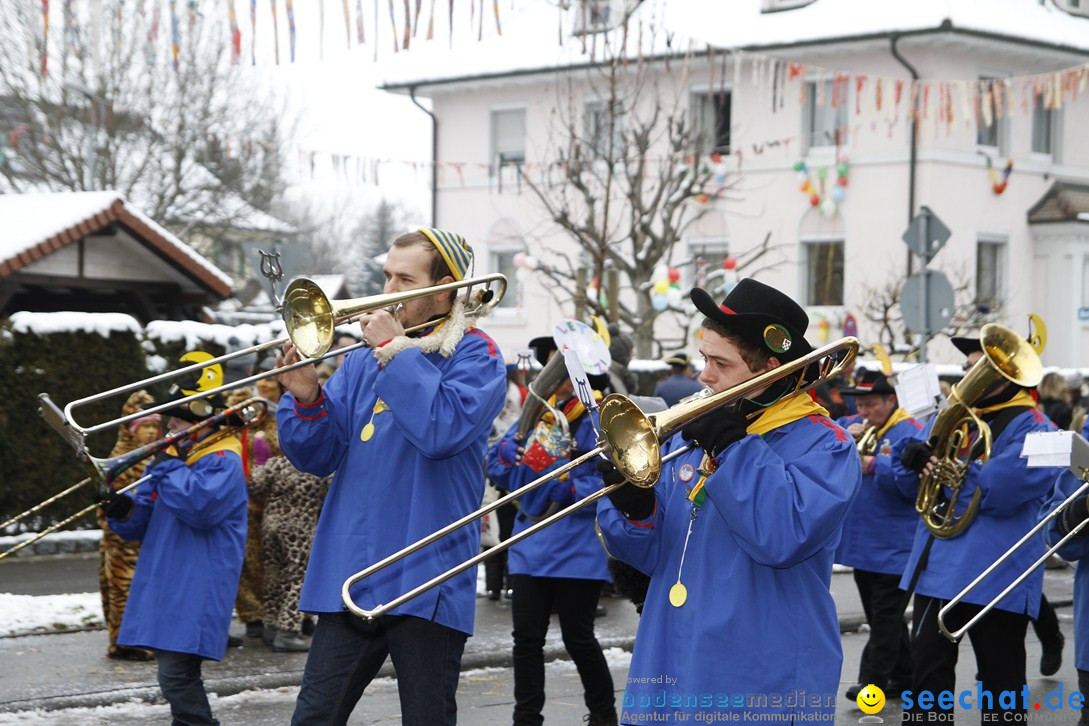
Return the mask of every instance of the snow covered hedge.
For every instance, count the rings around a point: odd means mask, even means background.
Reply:
[[[256,340],[268,340],[276,334],[269,326],[221,326],[188,321],[155,321],[145,327],[129,315],[113,314],[19,312],[0,322],[0,403],[0,521],[4,521],[87,476],[86,466],[76,459],[73,448],[38,415],[38,394],[45,391],[60,409],[73,400],[102,392],[178,366],[178,358],[189,350],[205,350],[217,356],[230,346],[248,346]],[[69,496],[4,534],[38,529],[94,501],[92,487]],[[117,396],[76,410],[75,417],[82,425],[117,417],[127,396]],[[114,429],[89,436],[86,444],[95,457],[109,457],[118,432]],[[71,527],[96,526],[90,514]],[[155,397],[163,396],[168,385],[148,390]]]

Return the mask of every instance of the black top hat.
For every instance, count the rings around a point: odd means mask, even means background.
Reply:
[[[786,295],[774,288],[750,278],[745,278],[740,281],[726,297],[721,305],[717,305],[706,291],[698,287],[691,290],[690,295],[694,304],[703,315],[784,363],[795,360],[811,352],[813,348],[803,337],[810,321],[803,308]]]
[[[955,347],[966,356],[976,352],[982,352],[982,347],[979,335],[977,334],[973,336],[953,336],[949,339]]]
[[[896,391],[889,383],[887,377],[879,371],[863,370],[859,375],[855,387],[840,389],[839,393],[844,396],[861,396],[874,394],[883,395],[895,395]]]
[[[532,339],[529,343],[529,346],[534,352],[536,359],[542,366],[547,364],[550,352],[559,350],[557,344],[552,336],[540,336]]]

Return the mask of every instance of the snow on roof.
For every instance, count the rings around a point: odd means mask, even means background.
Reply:
[[[895,32],[907,33],[944,30],[946,21],[955,30],[985,34],[1054,47],[1089,52],[1089,18],[1078,17],[1040,0],[913,0],[909,2],[875,2],[871,0],[818,0],[799,8],[774,12],[761,12],[766,0],[735,0],[711,2],[644,0],[633,14],[628,27],[628,56],[679,54],[708,45],[732,49],[764,49],[886,35]],[[386,62],[386,90],[400,90],[458,80],[506,77],[593,62],[592,43],[599,43],[595,59],[600,59],[604,33],[580,37],[572,32],[578,17],[574,10],[562,14],[553,4],[536,2],[512,9],[504,16],[503,35],[450,49],[442,42],[422,43]],[[619,31],[611,32],[612,43],[621,43]]]
[[[333,297],[346,285],[346,276],[342,274],[315,274],[308,277],[328,296]]]
[[[44,192],[0,194],[0,217],[4,224],[4,231],[0,238],[0,277],[10,274],[30,263],[47,255],[68,244],[96,231],[110,222],[119,221],[134,226],[138,235],[147,235],[146,240],[193,272],[207,286],[224,296],[230,293],[232,279],[185,243],[123,199],[116,191],[95,192]],[[190,263],[185,265],[182,256]]]
[[[22,333],[32,333],[40,335],[62,332],[74,332],[79,331],[93,333],[107,337],[113,332],[131,332],[139,336],[143,328],[134,317],[121,313],[49,312],[43,313],[20,311],[12,314],[10,318],[14,332]]]
[[[187,350],[193,350],[201,345],[200,341],[210,341],[220,345],[229,350],[235,350],[274,339],[279,335],[279,327],[272,324],[242,324],[233,326],[186,321],[157,320],[149,322],[146,329],[148,337],[166,341],[185,341]]]
[[[669,28],[690,38],[724,48],[758,48],[902,32],[913,32],[939,29],[947,20],[954,29],[994,35],[1052,46],[1089,51],[1089,18],[1078,17],[1060,9],[1052,3],[1035,0],[912,0],[908,2],[874,2],[870,0],[817,0],[801,8],[769,13],[759,12],[764,0],[733,0],[728,3],[671,3],[666,7],[665,22]]]

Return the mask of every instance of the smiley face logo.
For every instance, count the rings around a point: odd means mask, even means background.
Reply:
[[[885,703],[885,695],[881,689],[873,684],[867,684],[859,693],[856,699],[857,704],[860,710],[867,714],[875,714],[882,710]]]

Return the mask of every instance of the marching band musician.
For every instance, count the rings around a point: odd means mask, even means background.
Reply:
[[[835,562],[851,567],[870,632],[860,660],[858,682],[846,691],[846,698],[854,702],[863,687],[873,683],[891,696],[911,687],[911,655],[907,627],[903,618],[907,600],[899,585],[919,519],[914,507],[915,496],[909,496],[897,489],[892,471],[891,444],[903,438],[916,438],[923,426],[899,406],[895,390],[880,371],[860,372],[856,386],[839,390],[842,396],[854,399],[858,413],[849,424],[845,428],[857,441],[871,425],[876,427],[876,451],[871,455],[862,455],[862,484],[845,521],[841,541],[836,551]]]
[[[1076,563],[1073,598],[1075,641],[1075,663],[1078,681],[1077,690],[1082,694],[1089,694],[1089,613],[1085,610],[1089,602],[1089,527],[1082,530],[1057,551],[1064,560]],[[1049,547],[1054,545],[1089,517],[1089,499],[1083,495],[1068,505],[1044,530],[1044,538]],[[1040,514],[1041,519],[1055,509],[1086,482],[1069,471],[1063,471],[1058,477],[1051,495]],[[1076,726],[1089,726],[1089,709],[1083,707]]]
[[[1050,467],[1029,468],[1020,456],[1026,434],[1054,430],[1053,424],[1037,408],[1029,390],[1005,380],[972,402],[978,416],[990,427],[992,442],[989,462],[971,461],[954,513],[961,515],[978,487],[983,492],[976,518],[959,534],[950,538],[933,537],[922,520],[917,525],[913,546],[900,587],[915,594],[912,638],[913,694],[928,691],[935,695],[954,689],[958,646],[939,631],[937,612],[1036,523],[1037,513],[1049,494],[1058,470]],[[983,722],[1027,718],[1020,698],[1004,707],[999,695],[1004,691],[1020,692],[1026,681],[1025,635],[1030,618],[1036,617],[1041,601],[1043,571],[1038,569],[969,630],[982,690],[992,695],[974,706],[982,711]],[[1044,551],[1040,540],[1022,549],[962,600],[945,620],[951,630],[957,628],[974,615]],[[920,475],[927,476],[939,462],[927,444],[934,418],[916,439],[901,439],[892,449],[892,468],[904,496],[917,497]],[[936,701],[933,709],[906,708],[904,720],[953,720],[953,708]],[[951,341],[967,358],[963,367],[966,372],[984,355],[979,337],[951,337]]]
[[[544,646],[552,610],[557,612],[565,646],[579,670],[591,726],[617,726],[614,689],[610,670],[594,632],[595,611],[604,582],[609,579],[608,557],[595,536],[593,511],[587,506],[513,546],[509,551],[508,564],[513,590],[512,600],[514,684],[514,726],[538,726],[544,722],[541,712],[545,702]],[[515,438],[518,422],[488,451],[488,473],[501,488],[511,492],[569,462],[577,453],[596,448],[596,435],[591,416],[574,393],[572,381],[566,377],[553,394],[532,440],[523,448]],[[513,531],[514,536],[532,525],[530,512],[540,519],[549,511],[551,502],[562,508],[601,489],[601,477],[591,461],[521,497]],[[531,342],[542,365],[558,353],[553,337],[541,337]],[[597,401],[608,382],[608,375],[588,376]],[[566,418],[570,438],[565,438],[553,410]]]
[[[222,660],[227,646],[229,628],[243,560],[247,526],[247,494],[239,440],[232,435],[213,439],[214,432],[210,427],[179,445],[177,453],[159,452],[146,471],[152,477],[129,494],[109,495],[102,503],[111,529],[126,540],[143,540],[117,643],[126,647],[154,650],[157,660],[159,685],[176,724],[215,724],[201,677],[202,660]],[[175,406],[162,413],[169,431],[178,431],[210,415],[209,398]],[[174,399],[187,395],[178,391]]]
[[[467,320],[463,301],[453,291],[409,300],[396,313],[377,311],[360,316],[363,337],[373,348],[351,352],[323,386],[311,365],[279,375],[287,390],[277,411],[281,449],[298,469],[323,477],[335,472],[317,526],[299,606],[302,611],[319,614],[292,722],[296,724],[343,724],[389,654],[397,671],[403,724],[437,726],[456,723],[456,692],[465,641],[474,629],[475,577],[467,571],[374,621],[364,621],[345,611],[340,596],[342,583],[354,573],[476,509],[483,498],[483,463],[490,426],[504,403],[505,363],[495,343]],[[472,250],[461,235],[438,229],[424,229],[402,235],[393,242],[384,265],[386,293],[418,289],[464,279],[472,265]],[[466,527],[357,584],[352,594],[357,602],[383,604],[480,551],[480,527]],[[288,342],[278,364],[299,361],[297,350]],[[405,328],[432,321],[436,324],[421,333],[405,335]]]
[[[860,483],[861,467],[853,440],[806,394],[783,398],[794,382],[780,380],[740,401],[714,410],[689,424],[668,442],[663,454],[693,440],[698,448],[667,463],[655,488],[641,489],[627,483],[599,502],[598,521],[610,552],[651,576],[624,694],[624,721],[666,720],[701,708],[708,716],[723,711],[776,719],[833,717],[842,659],[839,625],[830,588],[833,554],[849,505]],[[718,393],[813,351],[803,336],[809,321],[803,309],[782,292],[752,279],[743,279],[718,306],[706,291],[696,288],[690,296],[704,318],[700,351],[707,362],[699,380]],[[602,467],[606,485],[623,481],[610,463]]]

